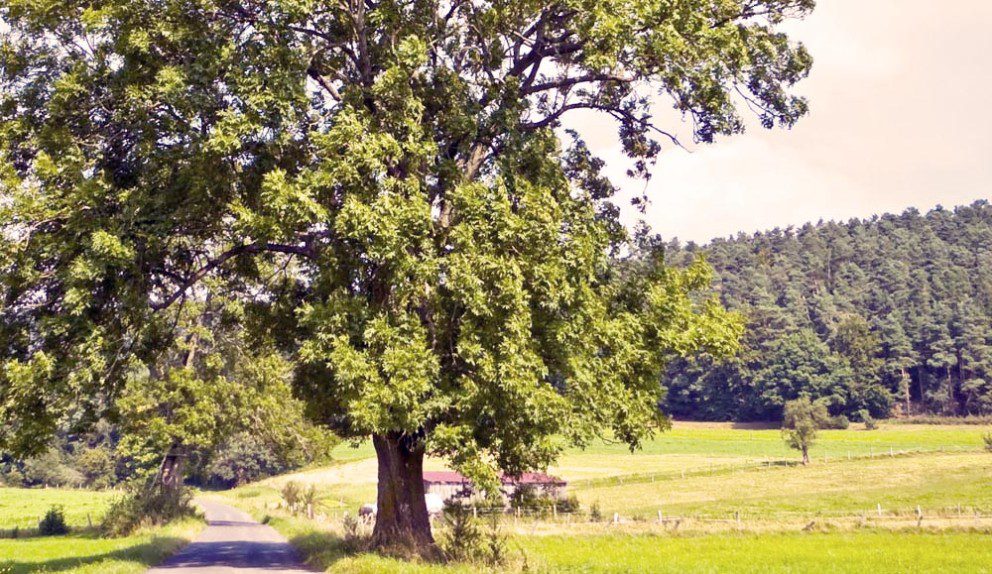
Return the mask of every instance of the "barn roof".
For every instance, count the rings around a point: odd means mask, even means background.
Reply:
[[[524,473],[517,477],[505,474],[501,475],[500,479],[503,485],[519,485],[524,484],[558,486],[564,486],[568,483],[562,479],[542,473]],[[451,471],[432,471],[423,473],[424,484],[451,484],[455,485],[470,484],[469,479],[457,472]]]

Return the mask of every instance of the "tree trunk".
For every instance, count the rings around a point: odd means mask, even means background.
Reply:
[[[900,385],[904,390],[905,412],[905,416],[911,416],[911,392],[910,390],[911,380],[904,366],[900,370],[901,374]]]
[[[177,489],[182,486],[187,454],[184,446],[178,443],[174,443],[167,452],[160,467],[158,478],[159,483],[166,489],[173,490]]]
[[[809,460],[808,449],[803,447],[802,452],[802,463],[804,466],[809,464]]]
[[[421,555],[432,555],[436,550],[426,505],[423,478],[424,445],[414,438],[396,433],[385,435],[372,435],[378,461],[378,486],[376,519],[372,539],[373,546],[381,550],[414,552]]]

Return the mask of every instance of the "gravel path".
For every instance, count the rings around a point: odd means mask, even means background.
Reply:
[[[313,572],[304,566],[295,550],[284,537],[270,527],[259,523],[246,513],[230,506],[215,502],[202,500],[196,502],[205,512],[208,525],[192,543],[159,566],[149,570],[148,574],[224,574],[234,572],[277,574],[309,574]]]

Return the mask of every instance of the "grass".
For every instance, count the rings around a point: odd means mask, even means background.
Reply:
[[[777,429],[714,423],[676,423],[675,428],[647,442],[633,454],[625,446],[603,442],[566,452],[552,472],[569,480],[569,491],[577,495],[586,509],[595,501],[608,518],[618,511],[624,523],[616,526],[579,519],[566,523],[543,520],[508,520],[506,526],[514,556],[525,556],[529,571],[550,573],[675,572],[992,572],[992,548],[989,516],[992,511],[992,456],[982,451],[984,427],[951,425],[885,424],[877,431],[858,429],[823,431],[809,467],[798,466],[796,453],[786,448]],[[373,450],[364,443],[356,448],[339,446],[335,465],[268,480],[227,493],[228,498],[259,516],[272,515],[271,523],[304,552],[315,566],[337,574],[390,573],[458,574],[485,570],[475,565],[445,565],[413,563],[367,554],[349,555],[342,550],[340,514],[355,512],[361,503],[374,500],[376,469]],[[287,479],[316,484],[321,495],[322,522],[287,517],[276,507],[281,486]],[[661,508],[667,517],[686,517],[676,529],[653,521]],[[925,510],[922,526],[917,525],[916,506]],[[428,460],[428,469],[444,468],[440,461]],[[814,532],[801,532],[812,521]]]
[[[22,532],[36,529],[40,519],[52,506],[62,505],[67,523],[72,528],[87,527],[91,520],[93,524],[98,524],[107,506],[118,494],[108,491],[96,491],[73,489],[38,489],[0,488],[0,531],[9,531],[17,526]]]
[[[739,535],[730,534],[695,537],[620,536],[578,537],[538,537],[520,541],[522,548],[538,558],[537,571],[589,573],[667,573],[753,572],[768,573],[812,572],[825,573],[870,572],[874,574],[920,572],[986,573],[992,571],[992,549],[988,533],[911,533],[884,531],[863,531],[834,533]]]
[[[132,536],[114,539],[99,538],[92,534],[73,534],[55,537],[37,537],[15,540],[5,539],[0,541],[0,574],[25,574],[31,572],[57,572],[64,574],[137,574],[158,563],[188,543],[202,527],[202,522],[195,520],[185,520],[162,528],[140,531]]]
[[[772,520],[796,515],[849,515],[876,509],[880,503],[884,510],[910,512],[918,505],[931,511],[962,506],[992,512],[992,457],[985,453],[937,453],[852,460],[840,459],[830,463],[818,463],[805,467],[752,468],[682,478],[674,477],[652,481],[641,479],[603,486],[577,484],[571,490],[586,507],[597,502],[605,513],[618,512],[625,516],[638,515],[651,517],[660,509],[666,514],[723,517],[739,512],[753,519]]]
[[[19,574],[31,572],[52,572],[82,574],[127,574],[143,572],[188,543],[202,527],[202,522],[197,520],[185,520],[161,528],[145,529],[127,537],[111,539],[98,537],[95,528],[89,528],[89,521],[98,524],[111,501],[116,497],[118,493],[69,489],[36,489],[0,488],[0,528],[7,537],[15,526],[19,528],[21,539],[0,538],[0,574]],[[62,505],[72,533],[65,536],[36,536],[39,517],[54,505]]]
[[[953,490],[941,493],[942,480],[964,486],[980,479],[982,457],[967,459],[945,458],[890,457],[890,453],[957,453],[973,457],[981,450],[983,429],[979,426],[882,424],[879,430],[867,431],[854,425],[848,430],[825,430],[813,451],[814,469],[822,466],[825,456],[830,470],[824,475],[814,470],[804,473],[787,469],[763,469],[751,482],[767,485],[744,497],[735,485],[757,467],[797,462],[798,455],[784,445],[779,430],[745,425],[679,422],[670,430],[644,443],[641,449],[632,453],[626,445],[598,442],[585,449],[568,449],[551,472],[571,482],[569,488],[586,506],[598,500],[605,511],[654,514],[659,506],[697,513],[707,511],[724,514],[745,507],[766,512],[772,509],[806,512],[822,503],[835,510],[845,508],[860,512],[866,503],[907,504],[924,495],[928,504],[954,505],[967,503],[973,492],[955,495]],[[321,512],[337,517],[375,499],[376,467],[372,446],[364,442],[356,447],[343,443],[333,453],[337,463],[326,467],[301,471],[237,489],[229,494],[249,508],[264,510],[278,504],[280,487],[289,480],[318,485]],[[901,473],[888,482],[908,489],[906,496],[889,495],[875,487],[877,477],[889,478],[891,472]],[[829,484],[835,470],[849,491],[873,490],[846,500],[843,490]],[[788,488],[778,488],[779,477],[806,476]],[[427,470],[444,469],[443,461],[427,460]],[[672,495],[685,491],[702,493],[698,499]],[[949,461],[956,462],[950,471],[940,467]],[[795,509],[796,497],[808,500]],[[922,472],[914,472],[913,465],[924,464]],[[956,479],[954,472],[965,472],[964,478]],[[854,466],[843,465],[849,455]],[[935,477],[928,479],[923,474],[933,472]],[[810,492],[822,492],[809,498]]]
[[[992,573],[992,532],[986,529],[937,531],[916,529],[899,531],[871,529],[829,532],[726,533],[702,535],[638,534],[619,533],[539,536],[513,535],[508,540],[512,565],[504,569],[492,569],[474,564],[437,564],[412,562],[370,554],[347,555],[343,550],[340,533],[298,518],[275,518],[270,523],[291,540],[308,559],[308,565],[332,574],[466,574],[474,572],[520,572],[524,563],[529,571],[546,574],[694,573],[739,572],[782,573],[808,572],[837,573],[871,572],[875,574],[917,572]]]

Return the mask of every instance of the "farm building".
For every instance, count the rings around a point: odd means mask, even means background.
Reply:
[[[449,500],[455,498],[473,498],[475,494],[472,483],[460,473],[451,471],[424,472],[424,479],[425,493],[438,495],[442,500]],[[504,496],[509,497],[519,488],[524,487],[534,488],[539,494],[556,498],[563,496],[568,483],[559,478],[542,473],[525,473],[517,477],[502,475],[501,480],[501,489]]]

